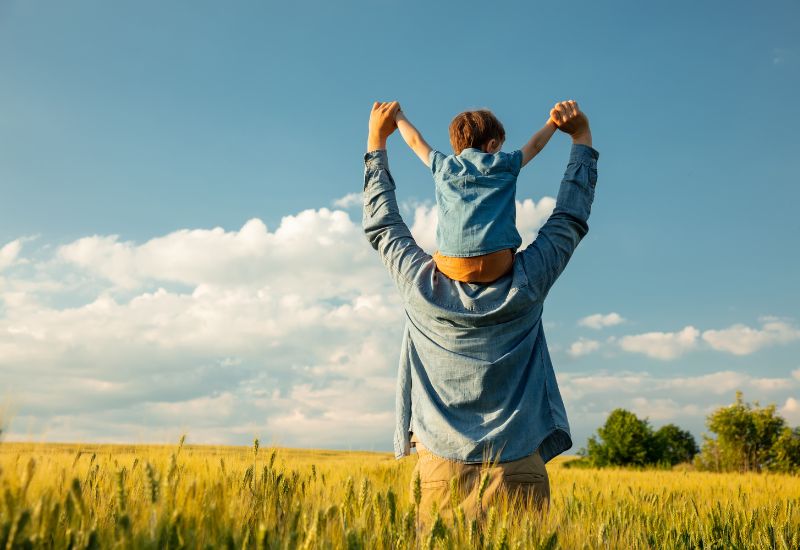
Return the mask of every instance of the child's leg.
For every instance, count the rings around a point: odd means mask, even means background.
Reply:
[[[436,252],[433,257],[438,269],[446,276],[451,279],[463,282],[476,283],[491,283],[510,271],[513,265],[514,254],[511,249],[505,249],[490,254],[465,258],[445,256]]]

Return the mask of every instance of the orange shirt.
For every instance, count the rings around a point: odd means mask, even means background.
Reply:
[[[433,258],[438,268],[444,275],[453,280],[471,283],[489,283],[496,280],[511,270],[514,260],[514,253],[512,249],[505,249],[485,255],[469,257],[454,257],[441,255],[438,251],[434,254]]]

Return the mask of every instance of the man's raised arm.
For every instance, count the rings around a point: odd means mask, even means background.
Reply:
[[[388,159],[386,151],[386,139],[396,128],[395,115],[399,106],[397,102],[385,103],[376,102],[373,106],[369,125],[368,150],[364,158],[365,164],[364,196],[362,225],[370,244],[377,250],[395,282],[402,290],[412,283],[413,278],[422,264],[430,260],[430,256],[417,245],[399,212],[395,192],[396,186],[388,168]]]
[[[561,130],[571,135],[573,143],[568,164],[559,191],[554,211],[540,230],[534,242],[521,252],[523,264],[532,288],[543,298],[565,267],[578,244],[588,231],[588,220],[592,205],[597,177],[597,161],[599,154],[592,146],[592,138],[588,120],[574,101],[557,103],[552,115]]]

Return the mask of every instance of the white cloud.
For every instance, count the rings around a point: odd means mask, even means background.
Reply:
[[[14,264],[22,248],[22,239],[17,239],[6,244],[0,248],[0,272]]]
[[[567,351],[568,354],[573,357],[581,357],[599,349],[600,345],[600,342],[590,339],[581,338],[571,344]]]
[[[529,198],[522,201],[516,201],[516,213],[517,227],[523,242],[522,245],[523,248],[530,244],[535,238],[539,230],[544,224],[552,213],[556,202],[554,198],[545,196],[540,199],[538,203]]]
[[[704,420],[711,411],[734,402],[736,390],[743,391],[745,399],[751,402],[758,400],[762,403],[785,403],[778,412],[794,425],[800,424],[800,402],[793,397],[800,387],[800,381],[788,373],[785,377],[759,377],[743,371],[726,370],[694,375],[655,374],[648,372],[568,372],[557,370],[559,385],[569,416],[576,445],[580,446],[583,442],[581,435],[587,436],[603,423],[609,412],[619,407],[631,410],[641,417],[648,417],[656,427],[670,421],[692,431],[696,437],[707,431]]]
[[[350,193],[333,201],[333,204],[335,207],[347,209],[356,206],[362,205],[363,193],[357,193],[353,192],[355,193]]]
[[[782,406],[778,410],[778,414],[784,417],[789,425],[794,426],[800,425],[800,400],[793,397],[788,397]]]
[[[705,330],[702,335],[703,340],[716,350],[731,353],[735,355],[748,355],[762,348],[776,344],[783,344],[800,339],[800,330],[786,322],[772,317],[761,318],[761,328],[754,328],[741,324],[736,324],[722,330]]]
[[[739,355],[749,355],[763,348],[775,345],[788,343],[800,340],[800,330],[790,322],[773,317],[761,317],[761,328],[753,328],[743,324],[736,324],[724,329],[711,329],[701,332],[693,326],[688,326],[678,332],[650,332],[642,334],[623,336],[617,340],[619,347],[625,351],[643,354],[657,359],[668,360],[675,359],[692,350],[701,349],[701,343],[713,350]],[[596,324],[595,328],[601,325],[598,316],[590,316],[581,320],[581,324],[588,326]]]
[[[699,392],[720,395],[734,394],[737,389],[747,388],[761,390],[769,384],[764,384],[765,379],[753,377],[747,373],[732,371],[719,371],[713,373],[694,376],[676,377],[662,381],[661,383],[665,389],[677,390],[684,394],[695,394]],[[766,389],[774,389],[773,386]]]
[[[563,373],[559,375],[559,380],[570,393],[570,398],[581,399],[597,394],[618,394],[669,393],[673,399],[677,396],[694,401],[701,395],[732,395],[738,390],[760,394],[768,394],[800,387],[800,382],[790,377],[774,378],[753,376],[745,372],[726,370],[704,374],[685,376],[658,376],[645,372],[628,372],[612,373],[606,372],[584,373]]]
[[[436,206],[424,205],[417,205],[414,209],[414,221],[410,228],[412,234],[418,245],[431,254],[437,250],[436,241],[436,229],[438,221],[438,210]]]
[[[309,441],[312,428],[318,430],[320,445],[368,447],[391,441],[396,365],[402,326],[402,307],[389,278],[358,224],[345,213],[322,208],[284,217],[273,232],[255,218],[237,230],[211,229],[180,230],[139,244],[108,235],[88,236],[55,249],[41,246],[30,269],[17,268],[19,249],[6,247],[16,259],[0,281],[0,385],[18,412],[8,437],[44,437],[50,440],[123,440],[173,438],[184,429],[208,442],[241,443],[256,434],[292,445]],[[342,422],[345,413],[359,419],[357,425]]]
[[[369,247],[359,225],[355,224],[344,211],[322,208],[284,217],[276,230],[271,233],[260,219],[249,220],[237,231],[226,231],[222,228],[181,230],[148,241],[142,244],[120,241],[117,236],[95,236],[83,238],[61,247],[58,252],[59,258],[87,272],[107,279],[116,287],[134,289],[152,282],[170,282],[199,287],[209,285],[230,287],[259,288],[266,285],[306,296],[310,293],[316,297],[374,290],[378,288],[371,277],[352,272],[353,265],[365,264],[373,274],[381,270],[377,257]]]
[[[590,315],[580,319],[578,323],[579,325],[597,330],[623,323],[625,319],[617,313],[613,312],[604,315],[599,313]]]
[[[753,386],[758,389],[762,391],[780,390],[787,387],[787,382],[791,381],[784,378],[760,378],[753,381]]]
[[[625,351],[643,354],[656,359],[667,360],[674,359],[697,347],[700,331],[690,325],[677,332],[651,332],[642,334],[625,336],[619,339],[619,346]]]
[[[653,421],[662,421],[666,422],[682,418],[704,416],[704,410],[695,403],[682,404],[671,398],[654,398],[636,397],[631,400],[631,410],[641,418],[647,418]]]
[[[388,448],[393,430],[394,387],[403,321],[402,306],[384,268],[364,237],[360,224],[343,211],[322,208],[284,217],[273,230],[256,218],[235,229],[184,229],[137,243],[111,235],[88,236],[60,246],[7,244],[1,249],[4,268],[0,282],[0,388],[16,415],[7,437],[70,441],[171,441],[188,431],[190,441],[244,444],[254,436],[283,444],[335,447]],[[787,399],[800,382],[800,367],[787,377],[757,377],[728,371],[693,377],[655,377],[642,373],[566,375],[561,388],[579,437],[582,427],[597,428],[601,413],[616,405],[652,411],[652,415],[688,414],[693,402],[699,410],[730,398],[736,389]],[[601,341],[580,338],[566,350],[573,357],[616,346],[660,358],[674,358],[701,341],[695,328],[673,333],[651,333]],[[544,200],[519,202],[521,230],[529,240],[553,208]],[[431,244],[435,226],[435,208],[419,207],[411,224]],[[785,335],[767,318],[759,331]]]

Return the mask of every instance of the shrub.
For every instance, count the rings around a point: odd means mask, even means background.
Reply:
[[[770,465],[770,469],[781,472],[790,473],[796,473],[800,472],[800,426],[793,429],[785,427],[776,441],[773,447],[773,460]]]
[[[610,413],[604,425],[598,429],[598,438],[592,436],[588,442],[588,456],[594,465],[599,466],[630,465],[644,465],[649,463],[652,455],[653,433],[648,421],[639,419],[635,414],[619,407]]]
[[[691,433],[673,424],[667,424],[654,432],[647,419],[640,419],[632,412],[619,408],[610,413],[604,425],[598,429],[597,437],[591,437],[588,442],[588,450],[583,451],[587,461],[596,466],[644,466],[653,465],[672,466],[681,462],[690,461],[699,450]]]
[[[681,429],[674,424],[666,424],[657,430],[654,435],[653,444],[651,448],[653,453],[651,457],[652,461],[672,465],[691,461],[699,451],[698,447],[694,438],[689,431]]]
[[[779,464],[790,465],[794,444],[791,436],[785,436],[781,446],[782,458],[778,461],[778,441],[786,429],[785,420],[776,414],[774,404],[761,408],[757,401],[752,405],[743,401],[741,392],[737,391],[734,403],[726,407],[722,407],[711,413],[707,419],[707,428],[716,435],[716,439],[704,436],[705,440],[701,454],[696,457],[696,464],[699,468],[716,471],[757,471],[777,469]]]

